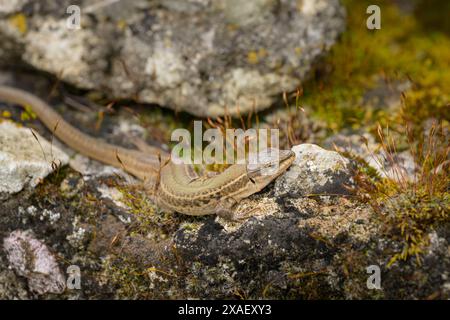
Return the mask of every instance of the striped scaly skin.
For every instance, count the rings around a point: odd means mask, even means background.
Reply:
[[[39,118],[53,134],[70,147],[88,157],[113,166],[121,168],[145,182],[151,192],[156,203],[164,209],[190,215],[197,215],[218,214],[229,218],[232,214],[234,206],[241,200],[261,190],[286,170],[295,159],[295,154],[289,150],[279,150],[279,157],[258,163],[257,165],[237,164],[232,165],[223,172],[212,177],[199,179],[192,176],[193,171],[190,165],[176,164],[170,160],[169,154],[162,150],[152,147],[145,152],[119,147],[92,137],[82,132],[68,123],[46,103],[38,97],[20,89],[0,85],[0,100],[9,103],[30,106]],[[265,170],[269,167],[273,168],[277,168],[268,174]]]

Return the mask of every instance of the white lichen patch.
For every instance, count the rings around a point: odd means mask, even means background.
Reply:
[[[314,15],[323,10],[326,9],[327,5],[327,1],[323,0],[303,0],[301,3],[301,7],[302,13],[306,14],[307,15]]]
[[[34,187],[58,167],[67,164],[69,160],[67,155],[38,134],[33,135],[31,129],[17,127],[13,122],[5,121],[0,124],[0,193],[17,193],[27,186]]]
[[[86,229],[80,226],[80,222],[78,217],[75,217],[74,221],[72,223],[73,228],[73,232],[66,237],[66,238],[71,246],[75,248],[81,249],[83,248],[83,244],[85,237],[86,233]]]
[[[29,215],[34,217],[35,215],[36,217],[37,211],[38,211],[36,207],[32,205],[33,206],[29,206],[26,210],[26,211]]]
[[[40,217],[40,220],[43,220],[48,219],[48,220],[50,223],[52,225],[57,222],[61,218],[61,214],[59,212],[55,212],[47,209],[44,209]]]
[[[101,40],[90,30],[83,28],[74,32],[74,30],[68,28],[66,19],[57,20],[46,16],[42,21],[37,22],[39,27],[28,32],[26,36],[27,46],[23,58],[29,63],[48,72],[64,75],[65,79],[84,88],[93,88],[96,84],[95,78],[99,72],[93,72],[91,60],[96,62],[95,66],[102,68],[102,64],[95,60],[96,55],[100,57],[105,49],[101,44]],[[106,60],[103,64],[106,66]]]
[[[177,86],[181,83],[183,79],[183,75],[185,68],[184,64],[181,58],[175,51],[161,45],[162,44],[157,44],[152,55],[147,59],[145,69],[145,73],[154,78],[156,84],[162,87],[169,88]]]
[[[123,202],[123,194],[118,189],[113,187],[109,187],[104,184],[102,184],[97,187],[97,189],[101,194],[101,198],[109,199],[113,201],[114,204],[123,209],[127,210],[131,209]]]
[[[150,281],[150,289],[154,289],[155,287],[155,282],[159,282],[164,283],[168,282],[169,280],[162,275],[155,267],[151,267],[147,269],[147,275]]]
[[[40,221],[48,220],[52,226],[54,224],[61,219],[61,213],[46,209],[39,211],[34,205],[30,206],[25,209],[21,206],[18,207],[18,214],[22,219],[22,223],[24,224],[28,223],[28,218],[31,217],[38,217]]]
[[[270,105],[274,100],[269,96],[279,93],[280,90],[285,90],[295,85],[296,80],[288,76],[271,73],[263,74],[256,70],[245,69],[241,68],[236,68],[224,75],[224,81],[222,86],[223,100],[216,105],[211,103],[209,113],[217,113],[223,112],[223,106],[226,105],[230,112],[237,112],[237,108],[241,112],[249,112],[257,105]]]

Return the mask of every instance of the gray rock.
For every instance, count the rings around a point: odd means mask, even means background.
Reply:
[[[81,10],[81,29],[71,29],[67,27],[68,14],[65,9],[71,4],[68,0],[59,2],[43,1],[38,4],[23,0],[4,7],[4,19],[0,19],[0,55],[6,63],[12,59],[19,59],[39,69],[56,75],[63,80],[84,89],[96,89],[106,93],[112,98],[137,98],[143,102],[157,103],[178,110],[183,110],[199,116],[217,116],[226,113],[248,112],[254,108],[261,109],[268,107],[285,91],[294,90],[306,76],[313,62],[331,46],[344,28],[345,13],[338,0],[318,0],[290,1],[286,0],[222,1],[197,0],[181,1],[177,0],[163,1],[79,1]],[[32,13],[26,16],[26,28],[21,28],[10,19],[24,6]]]
[[[278,291],[279,297],[287,297],[286,293],[296,286],[296,277],[322,271],[329,274],[329,278],[338,278],[332,273],[335,269],[332,261],[338,257],[336,247],[327,245],[311,236],[311,229],[331,242],[337,241],[345,234],[346,243],[358,244],[362,241],[366,242],[375,231],[357,226],[355,220],[360,219],[369,220],[370,212],[367,208],[357,208],[351,203],[340,203],[342,198],[324,213],[317,207],[317,201],[313,199],[289,200],[275,208],[278,214],[256,217],[248,220],[231,230],[224,229],[222,225],[212,219],[203,222],[197,227],[181,227],[174,236],[178,254],[192,264],[186,283],[193,283],[186,288],[202,298],[210,296],[223,298],[232,296],[238,287],[252,298],[264,296],[265,288],[270,287],[267,297]],[[329,291],[333,285],[328,285],[325,276],[319,290]],[[302,297],[302,289],[288,296],[293,299]],[[262,200],[257,198],[255,202]]]
[[[344,186],[350,186],[352,182],[352,178],[350,161],[334,151],[329,151],[313,144],[301,144],[291,148],[296,154],[296,159],[285,174],[275,181],[275,196],[283,196],[288,194],[293,196],[298,195],[311,195],[348,194],[348,189]]]
[[[324,146],[330,148],[335,148],[340,152],[344,152],[362,158],[367,164],[376,169],[378,174],[382,177],[393,179],[397,181],[414,180],[417,172],[417,166],[413,156],[409,150],[404,151],[394,154],[388,155],[379,143],[377,143],[372,135],[365,133],[363,135],[339,133],[330,137],[324,141]]]
[[[30,231],[26,231],[16,230],[3,240],[3,247],[7,255],[8,261],[10,265],[18,275],[25,277],[28,281],[28,285],[31,291],[39,294],[50,293],[62,293],[65,289],[65,279],[59,268],[55,258],[48,249],[45,244],[35,238]]]
[[[5,121],[0,124],[0,194],[10,194],[20,192],[25,186],[34,187],[44,178],[59,166],[67,164],[69,160],[67,155],[35,132],[35,137],[30,128],[20,128],[10,121]]]
[[[402,181],[413,181],[416,177],[418,167],[411,152],[408,150],[397,153],[390,157],[383,157],[384,163],[384,167],[382,170],[379,166],[377,169],[381,172],[382,177],[383,176]]]
[[[119,176],[131,181],[134,179],[126,173],[121,169],[106,165],[97,161],[91,159],[80,154],[76,154],[72,159],[71,157],[69,164],[71,168],[78,172],[82,174],[85,180],[89,180],[92,178],[102,177],[109,176]]]
[[[5,13],[7,14],[15,12],[21,10],[23,6],[27,1],[28,0],[0,0],[0,13]]]
[[[388,109],[393,110],[397,108],[401,107],[401,98],[402,92],[408,91],[412,87],[412,83],[409,81],[388,81],[382,78],[379,78],[375,87],[371,89],[366,91],[363,97],[362,103],[366,108],[381,109]]]
[[[368,133],[358,134],[353,134],[343,131],[344,132],[333,135],[329,137],[323,142],[324,148],[336,150],[340,152],[345,152],[357,155],[363,157],[366,161],[370,159],[371,153],[376,152],[381,146],[377,143],[372,135]]]

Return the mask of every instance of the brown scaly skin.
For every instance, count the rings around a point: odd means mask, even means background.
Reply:
[[[53,134],[73,149],[88,157],[116,167],[122,168],[131,174],[145,181],[152,193],[155,201],[164,209],[178,212],[189,215],[196,215],[219,214],[229,217],[232,212],[232,208],[241,200],[261,190],[286,170],[295,159],[295,154],[289,150],[280,150],[277,162],[277,169],[269,175],[263,173],[265,168],[275,165],[273,161],[269,161],[259,164],[254,168],[244,164],[234,164],[221,173],[206,179],[197,179],[192,177],[189,165],[174,164],[167,153],[156,148],[151,148],[145,152],[124,148],[110,144],[85,134],[68,123],[47,104],[39,98],[23,90],[5,86],[0,86],[0,100],[10,103],[30,106],[39,118]]]

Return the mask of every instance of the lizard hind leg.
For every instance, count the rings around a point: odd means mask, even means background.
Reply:
[[[227,199],[222,199],[216,207],[214,213],[225,220],[230,221],[238,221],[237,217],[235,213],[235,210],[237,202],[234,198],[225,198]]]
[[[252,217],[260,215],[260,208],[256,207],[250,207],[245,205],[243,206],[238,206],[238,201],[233,198],[228,198],[226,199],[222,199],[217,206],[214,213],[225,220],[232,222],[241,222],[247,220]]]

